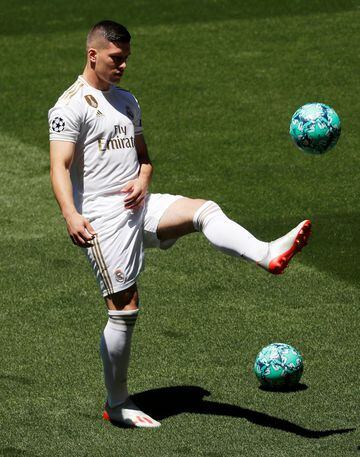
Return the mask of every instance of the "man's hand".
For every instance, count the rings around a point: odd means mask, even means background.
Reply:
[[[74,244],[80,247],[86,248],[92,246],[92,241],[96,234],[96,233],[87,219],[77,212],[73,212],[73,213],[66,217],[67,229],[71,239]]]
[[[128,182],[122,189],[121,192],[129,194],[124,198],[125,208],[128,209],[137,209],[143,205],[145,196],[147,191],[148,185],[147,181],[140,178],[138,178]]]

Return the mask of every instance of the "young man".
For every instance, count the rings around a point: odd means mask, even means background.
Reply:
[[[213,246],[223,252],[252,261],[271,273],[280,274],[294,255],[304,247],[310,234],[311,223],[306,219],[285,236],[269,243],[258,240],[242,227],[228,218],[215,202],[165,194],[151,194],[147,192],[153,170],[142,131],[140,106],[132,94],[117,87],[125,70],[130,52],[130,35],[124,26],[111,21],[102,21],[93,27],[87,36],[87,61],[83,73],[70,88],[65,91],[49,113],[51,177],[54,193],[66,222],[68,232],[74,244],[84,248],[98,281],[107,305],[109,318],[101,340],[101,352],[107,396],[104,418],[135,427],[159,427],[159,423],[140,410],[130,399],[127,388],[127,371],[129,363],[132,332],[138,313],[138,296],[136,281],[142,267],[144,247],[168,248],[181,236],[197,231],[202,232]]]

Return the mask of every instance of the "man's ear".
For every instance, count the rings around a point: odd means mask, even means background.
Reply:
[[[97,53],[96,49],[92,48],[91,47],[88,51],[89,60],[91,63],[95,63],[95,61],[96,63]]]

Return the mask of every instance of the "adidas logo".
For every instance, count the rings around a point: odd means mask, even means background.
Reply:
[[[97,116],[103,116],[103,113],[99,110],[97,110],[96,115]]]

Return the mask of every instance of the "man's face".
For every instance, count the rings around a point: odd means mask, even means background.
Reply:
[[[120,43],[119,47],[114,44],[114,43],[106,41],[106,46],[96,50],[94,69],[99,79],[108,84],[115,84],[119,82],[125,70],[127,60],[130,54],[130,43]]]

